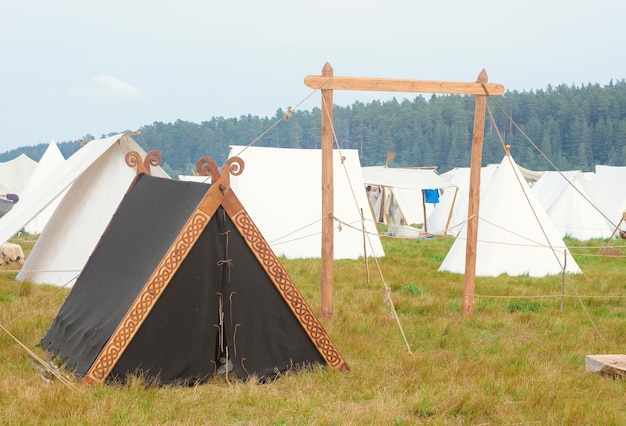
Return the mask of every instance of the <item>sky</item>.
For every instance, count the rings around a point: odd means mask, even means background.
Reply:
[[[97,138],[105,134],[138,129],[147,124],[180,120],[201,123],[215,117],[274,116],[279,108],[286,110],[290,105],[306,111],[321,105],[321,94],[303,84],[306,75],[320,75],[325,62],[330,63],[336,76],[380,77],[424,80],[475,81],[482,68],[486,70],[490,82],[503,84],[506,90],[535,91],[562,84],[573,85],[601,84],[626,78],[625,31],[626,2],[622,0],[596,0],[583,6],[569,0],[527,0],[519,3],[496,0],[385,0],[319,0],[315,1],[251,0],[210,1],[202,0],[107,0],[0,0],[0,153],[19,147],[80,139],[89,134]],[[360,101],[413,99],[420,94],[352,91],[334,91],[334,104],[344,106]]]

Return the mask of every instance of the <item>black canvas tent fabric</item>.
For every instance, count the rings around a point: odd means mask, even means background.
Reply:
[[[79,377],[88,376],[96,363],[110,366],[105,380],[123,380],[130,374],[139,374],[162,383],[195,383],[203,381],[222,369],[239,379],[269,380],[294,367],[328,363],[326,335],[321,346],[310,334],[262,265],[223,207],[219,206],[199,236],[157,300],[145,286],[177,240],[186,238],[181,231],[207,192],[209,184],[177,181],[140,174],[124,198],[97,246],[41,343],[41,347],[60,360]],[[135,321],[132,314],[144,299],[153,304],[131,337],[123,335],[130,332],[119,324]],[[121,354],[103,355],[103,349],[114,336],[129,341]]]

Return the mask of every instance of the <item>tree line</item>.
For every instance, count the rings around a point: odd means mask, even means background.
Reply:
[[[507,91],[504,95],[488,99],[483,154],[483,164],[501,163],[505,145],[510,145],[513,157],[520,166],[535,170],[574,170],[593,171],[596,164],[626,166],[626,81],[622,79],[603,86],[599,84],[549,86],[545,89],[527,92]],[[399,167],[436,166],[441,173],[456,167],[469,167],[474,120],[475,97],[468,95],[434,95],[427,97],[420,95],[411,100],[373,101],[369,103],[356,102],[348,106],[333,106],[334,132],[338,146],[343,149],[357,149],[363,166],[384,165],[388,153],[395,152],[395,158],[390,165]],[[273,117],[243,116],[236,118],[215,117],[200,123],[178,120],[173,123],[154,122],[141,128],[141,133],[132,137],[146,150],[159,150],[163,156],[163,166],[170,175],[191,174],[200,157],[211,157],[219,164],[226,162],[230,145],[248,145],[290,148],[320,148],[321,128],[321,112],[319,108],[289,111],[278,109]],[[17,148],[0,155],[0,161],[8,161],[23,152],[38,162],[48,144]],[[57,143],[66,158],[81,146],[75,141]],[[90,134],[82,139],[95,139]]]

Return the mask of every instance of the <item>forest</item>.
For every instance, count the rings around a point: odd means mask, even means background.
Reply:
[[[593,171],[596,164],[626,166],[626,81],[622,79],[603,86],[597,84],[548,86],[544,89],[525,92],[507,91],[502,95],[488,98],[482,164],[500,163],[504,154],[504,145],[510,145],[513,157],[519,165],[532,170],[572,170]],[[440,174],[455,167],[469,167],[474,121],[475,97],[468,95],[420,95],[411,100],[394,98],[388,101],[356,102],[349,106],[334,106],[333,111],[336,148],[358,149],[362,166],[384,165],[389,152],[396,153],[390,167],[413,167],[436,166]],[[316,107],[311,110],[276,111],[274,117],[242,116],[235,118],[213,117],[200,123],[178,120],[172,123],[155,122],[138,129],[117,129],[102,137],[126,131],[141,130],[133,138],[146,150],[159,150],[163,156],[163,167],[173,177],[183,174],[192,174],[196,161],[202,157],[213,157],[219,165],[226,161],[230,145],[248,145],[290,148],[320,148],[321,129],[321,110]],[[0,154],[0,163],[24,153],[38,162],[48,143],[38,145],[23,147]],[[56,143],[66,158],[81,147],[75,140]],[[88,133],[82,140],[97,139]]]

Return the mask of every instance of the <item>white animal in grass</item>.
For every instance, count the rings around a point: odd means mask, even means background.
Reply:
[[[22,265],[24,264],[25,257],[21,245],[6,242],[0,246],[0,265],[4,264],[15,263]]]

